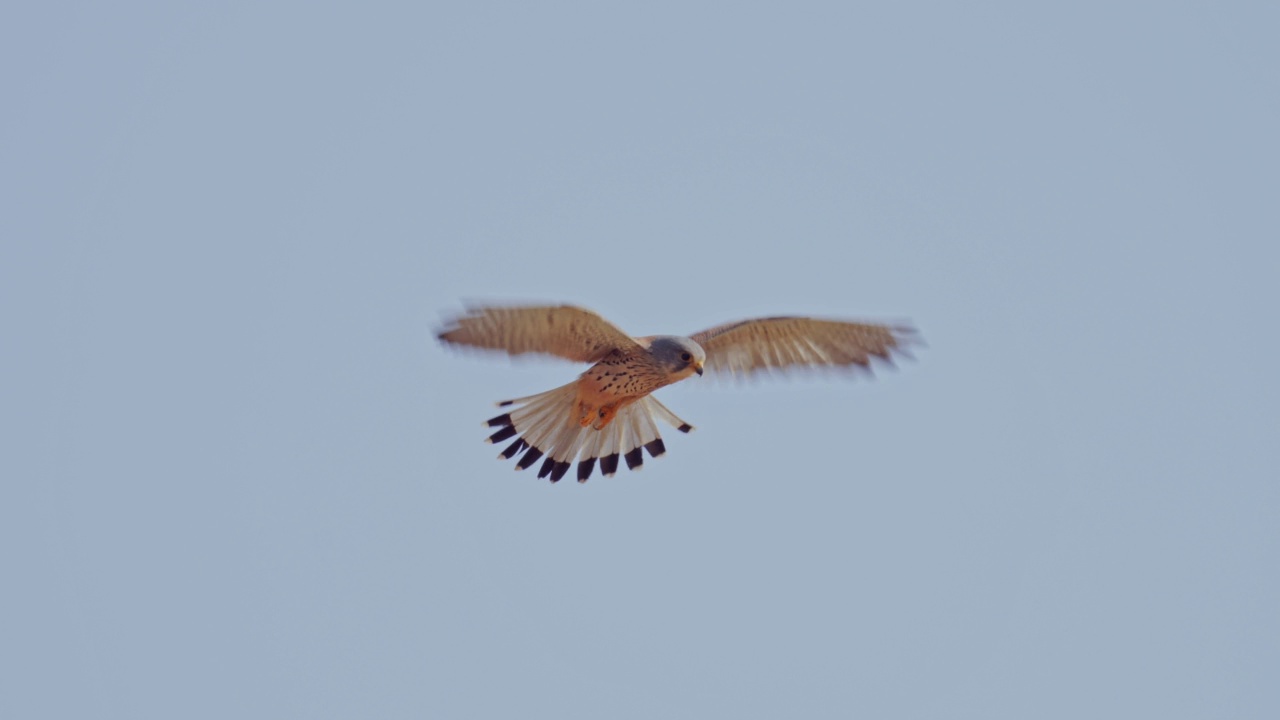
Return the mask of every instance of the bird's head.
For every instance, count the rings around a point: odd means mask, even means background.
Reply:
[[[702,375],[706,355],[702,347],[692,339],[675,336],[657,336],[649,342],[649,351],[656,362],[667,371],[673,383],[695,374]]]

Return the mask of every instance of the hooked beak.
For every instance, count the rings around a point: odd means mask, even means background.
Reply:
[[[701,364],[695,364],[694,368],[697,375],[702,376],[704,372],[703,365]]]

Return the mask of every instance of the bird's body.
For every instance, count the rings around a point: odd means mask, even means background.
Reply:
[[[701,375],[705,353],[691,339],[671,337],[636,338],[642,352],[630,352],[614,351],[582,374],[578,382],[577,410],[580,424],[602,430],[611,422],[617,413],[628,405],[660,388],[687,378],[695,373]],[[663,347],[673,347],[672,356],[687,355],[683,360],[664,367],[655,351]]]
[[[524,470],[543,458],[539,476],[559,481],[577,458],[579,482],[588,479],[598,459],[604,475],[614,474],[621,456],[632,470],[642,466],[643,450],[655,457],[666,451],[654,418],[661,419],[686,433],[694,429],[651,396],[655,390],[708,370],[732,374],[749,374],[762,369],[801,365],[868,366],[872,356],[888,361],[891,351],[900,352],[913,331],[906,327],[789,317],[757,319],[719,326],[687,337],[671,336],[630,337],[595,313],[571,306],[536,306],[532,307],[475,307],[438,335],[443,342],[505,351],[510,354],[545,353],[592,364],[576,381],[541,394],[498,403],[509,410],[486,423],[496,430],[488,441],[499,442],[518,436],[499,456],[508,459],[523,453],[515,468]]]
[[[620,410],[641,397],[669,383],[657,368],[648,363],[635,362],[636,358],[629,358],[619,353],[614,353],[582,373],[576,385],[577,392],[576,405],[577,419],[582,427],[591,426],[599,431],[609,424]]]

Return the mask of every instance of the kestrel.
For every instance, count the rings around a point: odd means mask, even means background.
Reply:
[[[471,307],[437,335],[442,342],[502,351],[514,356],[533,352],[593,364],[574,381],[550,391],[497,404],[510,409],[485,423],[496,430],[486,442],[495,443],[516,438],[498,457],[508,460],[523,452],[515,467],[522,471],[544,458],[537,477],[560,481],[576,459],[579,483],[588,480],[598,459],[603,476],[615,474],[621,456],[630,470],[642,467],[644,449],[654,458],[666,452],[654,418],[663,419],[685,434],[694,429],[651,395],[655,390],[705,372],[746,376],[766,370],[806,366],[869,366],[872,356],[888,362],[894,353],[909,355],[905,348],[915,340],[915,330],[907,326],[792,317],[770,317],[728,323],[687,336],[632,337],[594,312],[576,306],[539,306]]]

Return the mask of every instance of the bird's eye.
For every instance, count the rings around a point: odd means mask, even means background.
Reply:
[[[691,355],[687,352],[683,352],[681,355],[681,360],[687,362],[691,360]]]

